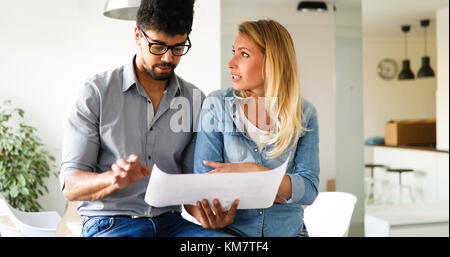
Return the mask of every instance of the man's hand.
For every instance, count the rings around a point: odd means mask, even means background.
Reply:
[[[113,184],[117,185],[119,189],[127,188],[130,184],[136,181],[140,180],[146,176],[151,176],[151,169],[141,164],[137,155],[133,154],[129,156],[128,161],[121,158],[116,161],[112,166],[112,170],[114,173]]]
[[[215,173],[219,173],[238,172],[242,172],[261,171],[265,171],[270,170],[270,169],[266,167],[252,162],[236,163],[222,163],[218,162],[208,161],[204,160],[206,161],[203,161],[204,165],[209,166],[215,168],[215,169],[207,173],[210,173],[208,174]]]
[[[203,199],[202,202],[198,201],[197,204],[200,214],[198,218],[197,218],[201,224],[203,228],[210,229],[215,229],[222,228],[228,225],[233,223],[236,212],[237,207],[239,203],[239,199],[234,201],[231,207],[228,211],[223,211],[219,201],[216,199],[213,200],[213,211],[206,199]]]

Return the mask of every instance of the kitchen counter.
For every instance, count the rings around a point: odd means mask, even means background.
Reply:
[[[369,163],[385,165],[391,168],[398,168],[413,169],[413,172],[403,173],[401,177],[403,185],[411,186],[412,190],[417,202],[423,202],[427,203],[445,201],[449,201],[449,156],[448,151],[436,150],[436,148],[375,145],[365,147],[365,163]],[[374,178],[377,183],[375,185],[375,194],[382,203],[395,202],[399,202],[399,192],[398,188],[399,178],[399,173],[387,172],[385,169],[379,168],[374,171]],[[406,191],[402,196],[401,202],[405,203],[412,202]]]
[[[400,205],[377,205],[373,206],[367,205],[365,211],[365,232],[366,236],[393,236],[408,237],[441,236],[448,237],[449,233],[449,202],[437,202],[435,203],[419,203]]]
[[[380,145],[373,145],[367,147],[385,147],[403,149],[417,150],[426,151],[439,152],[448,154],[450,152],[447,150],[440,150],[430,146],[410,146],[406,145],[400,146]]]

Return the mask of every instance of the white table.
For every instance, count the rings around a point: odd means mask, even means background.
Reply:
[[[365,211],[365,236],[398,236],[413,237],[442,236],[449,237],[449,202],[439,202],[437,203],[419,203],[399,205],[367,205]]]

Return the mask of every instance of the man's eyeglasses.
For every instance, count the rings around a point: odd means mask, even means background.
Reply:
[[[150,53],[154,54],[155,55],[164,55],[169,49],[171,50],[173,55],[176,56],[180,56],[184,55],[188,52],[192,45],[191,44],[189,37],[187,37],[188,44],[179,44],[171,46],[165,45],[167,44],[157,43],[153,43],[149,42],[149,41],[146,34],[145,33],[141,28],[140,30],[144,38],[148,44],[149,46]]]

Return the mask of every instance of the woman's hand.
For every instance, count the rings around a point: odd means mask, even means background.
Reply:
[[[261,171],[265,171],[270,170],[270,169],[266,167],[252,162],[236,163],[222,163],[218,162],[208,161],[204,160],[206,161],[203,161],[204,165],[215,168],[211,172],[210,170],[209,174],[213,173],[217,173],[238,172],[242,172]]]
[[[197,201],[197,207],[199,211],[200,215],[197,219],[201,224],[203,228],[210,229],[217,229],[222,228],[228,225],[233,223],[236,212],[237,207],[239,203],[239,199],[234,201],[231,207],[228,211],[224,211],[221,206],[219,200],[215,199],[213,201],[213,208],[211,208],[207,200],[203,198],[202,202]]]
[[[209,161],[203,161],[204,165],[215,168],[207,174],[216,173],[239,172],[264,171],[271,170],[266,167],[252,162],[238,163],[224,163]],[[289,198],[292,192],[291,185],[291,181],[289,176],[285,175],[283,178],[276,196],[275,203],[286,204],[286,200],[285,199]]]

